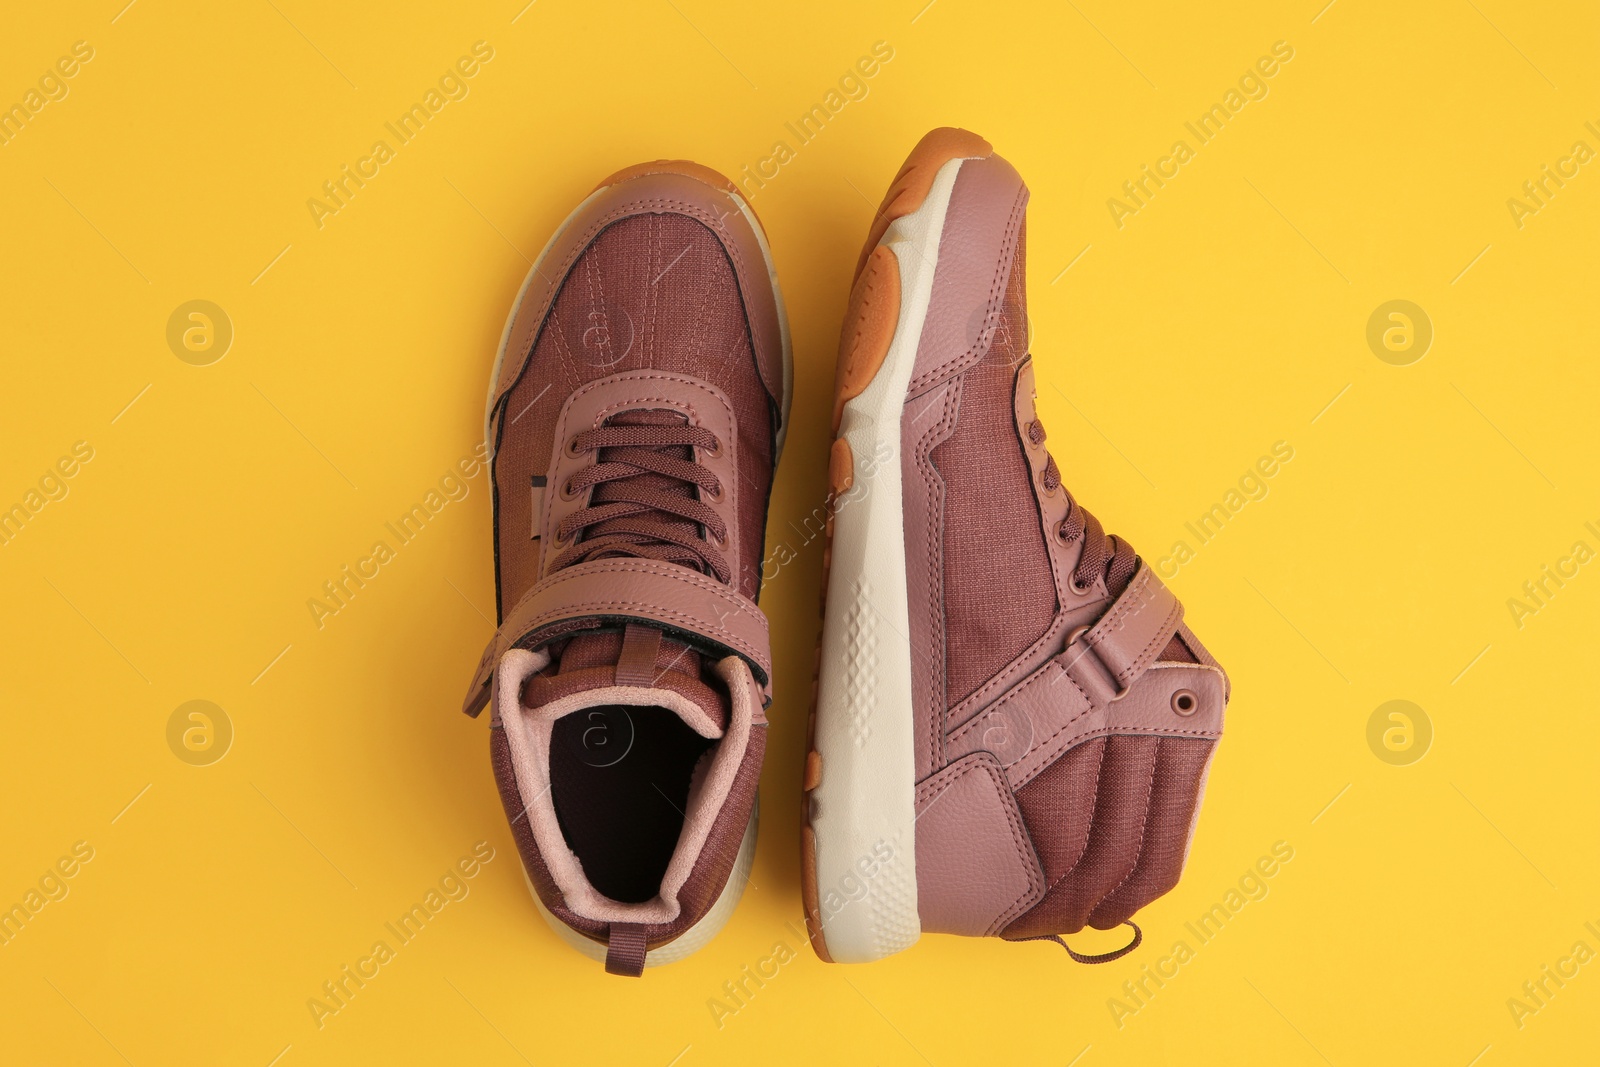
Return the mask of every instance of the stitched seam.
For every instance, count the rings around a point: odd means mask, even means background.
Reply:
[[[1154,631],[1144,647],[1126,668],[1110,672],[1124,687],[1145,670],[1159,645],[1163,647],[1170,640],[1176,619],[1181,613],[1181,604],[1167,591],[1171,604],[1162,622]],[[1103,664],[1106,659],[1101,655],[1099,646],[1110,639],[1111,634],[1144,609],[1145,601],[1139,596],[1134,597],[1135,604],[1121,614],[1125,617],[1116,617],[1123,600],[1130,599],[1127,594],[1133,592],[1131,585],[1114,609],[1096,625],[1095,629],[1108,628],[1097,638],[1092,631],[1085,639],[1087,645],[1093,649]],[[1141,589],[1150,586],[1150,581],[1146,581]],[[1150,571],[1144,570],[1142,574],[1148,575]]]
[[[1057,739],[1083,718],[1097,709],[1081,686],[1070,675],[1066,675],[1067,680],[1077,687],[1090,706],[1086,710],[1064,724],[1048,737],[1041,741],[1022,758],[1037,761],[1040,766],[1022,781],[1015,783],[1015,788],[1020,788],[1041,773],[1075,743],[1092,735],[1099,727],[1083,731],[1077,736],[1058,743]]]
[[[734,604],[740,611],[744,611],[744,607],[748,602],[738,593],[730,593],[726,588],[721,585],[712,585],[712,587],[707,587],[707,585],[693,585],[701,592],[706,592],[713,593],[716,597]],[[545,579],[537,585],[529,592],[546,592],[565,580],[562,576],[567,571],[560,571],[560,574],[553,574]],[[604,572],[610,574],[618,573],[618,571],[632,571],[639,574],[649,574],[654,577],[676,577],[671,574],[662,573],[662,571],[648,571],[642,568],[627,568],[627,566],[622,566],[622,568],[616,568],[616,571],[609,570]],[[754,616],[758,616],[761,611],[755,611]],[[582,577],[588,577],[585,573]],[[627,603],[632,603],[632,601],[627,601]],[[762,628],[765,629],[765,623]]]
[[[656,381],[669,382],[701,390],[715,397],[731,410],[729,403],[708,384],[691,376],[663,370],[654,370],[646,372],[624,372],[620,375],[588,381],[573,392],[574,396],[623,381],[631,382]],[[638,398],[646,401],[656,399],[668,400],[672,398]],[[635,398],[629,398],[632,403]]]
[[[1057,616],[1045,633],[991,679],[986,682],[951,710],[955,711],[971,706],[983,707],[985,701],[996,692],[1003,692],[1021,683],[1028,675],[1018,678],[1007,678],[1008,674],[1016,664],[1037,654],[1040,650],[1049,646],[1064,630],[1064,613],[1058,610]]]
[[[1103,725],[1083,732],[1067,739],[1058,749],[1054,756],[1047,758],[1041,766],[1024,780],[1015,784],[1014,788],[1020,789],[1050,766],[1061,753],[1083,742],[1098,736],[1156,736],[1189,737],[1214,740],[1221,738],[1221,730],[1187,730],[1175,728]]]
[[[722,224],[721,218],[690,202],[675,198],[642,198],[624,202],[598,218],[580,234],[558,271],[552,273],[557,277],[565,276],[579,257],[587,250],[599,232],[629,215],[638,213],[638,209],[667,208],[696,219],[718,236],[731,238],[726,244],[731,244],[732,233]],[[727,248],[730,259],[742,270],[742,261],[737,245]]]
[[[646,334],[643,354],[645,367],[653,367],[656,324],[660,305],[658,286],[653,283],[648,288],[646,298],[648,313],[646,319]],[[648,268],[652,278],[659,280],[658,266],[661,259],[660,217],[652,215],[650,219],[649,230],[650,263]]]
[[[699,305],[695,311],[689,341],[689,349],[691,353],[698,354],[704,343],[704,339],[709,332],[709,300],[714,283],[713,279],[708,279],[707,283],[702,290]]]
[[[607,227],[642,208],[659,207],[672,209],[699,221],[717,236],[734,267],[741,290],[745,288],[743,278],[746,273],[743,260],[732,234],[722,223],[720,217],[686,201],[669,198],[649,198],[624,202],[596,220],[578,236],[558,269],[545,277],[561,278],[563,282],[552,282],[548,301],[535,321],[525,347],[520,345],[515,369],[502,363],[502,377],[511,372],[513,381],[520,377],[532,353],[542,323],[548,318],[567,276],[577,261],[589,248],[598,234]],[[497,394],[501,390],[497,382]]]
[[[1041,740],[1015,762],[1019,763],[1030,758],[1040,758],[1044,760],[1039,769],[1029,776],[1030,780],[1052,763],[1066,747],[1070,747],[1070,742],[1061,748],[1052,748],[1055,740],[1086,716],[1096,711],[1097,707],[1076,680],[1069,675],[1064,674],[1065,679],[1078,689],[1087,704],[1084,710],[1073,716],[1047,737]],[[1085,737],[1093,731],[1085,731]],[[1018,788],[1025,783],[1016,783]],[[1041,757],[1039,753],[1049,753]]]
[[[996,787],[1004,813],[1013,835],[1012,842],[1026,874],[1027,886],[989,926],[986,935],[992,935],[1006,925],[1027,906],[1028,900],[1043,889],[1042,867],[1033,848],[1032,841],[1021,821],[1013,794],[1002,770],[989,761],[978,761],[977,766],[989,774]],[[1032,865],[1028,862],[1030,851],[1034,853]],[[1003,802],[1008,798],[1014,800],[1010,805]]]
[[[1155,750],[1152,755],[1149,775],[1146,786],[1146,798],[1143,818],[1141,822],[1138,845],[1131,868],[1121,881],[1090,908],[1090,915],[1123,888],[1138,870],[1144,849],[1153,801],[1153,783],[1161,752],[1161,740],[1157,736]]]
[[[1164,647],[1171,637],[1176,619],[1176,614],[1182,607],[1174,600],[1174,605],[1154,631],[1144,647],[1135,656],[1127,666],[1119,670],[1111,670],[1112,675],[1125,686],[1145,670],[1153,659],[1159,647]],[[1109,634],[1097,641],[1085,640],[1104,665],[1105,657],[1100,655],[1100,645],[1109,640]]]
[[[564,570],[546,578],[529,590],[513,609],[513,613],[532,597],[569,580],[583,578],[595,573],[638,573],[684,581],[699,590],[734,603],[742,612],[747,604],[753,608],[753,604],[741,595],[692,571],[672,565],[650,565],[651,560],[607,560],[607,567],[584,571],[573,568]],[[765,619],[757,608],[751,614],[759,620],[765,629]]]
[[[681,580],[701,591],[733,604],[740,614],[745,614],[745,606],[755,607],[740,595],[681,568],[667,569],[645,565],[646,560],[627,563],[617,563],[603,569],[603,573],[638,573]],[[695,622],[695,626],[685,627],[693,632],[724,634],[730,639],[725,643],[750,655],[770,674],[770,650],[764,656],[756,647],[719,624],[710,626],[701,617],[670,609],[654,608],[660,616]],[[526,633],[548,622],[578,614],[591,613],[608,605],[633,607],[637,602],[628,601],[588,602],[544,611],[521,626]],[[595,572],[566,570],[542,580],[529,590],[507,616],[509,621],[528,600],[572,578],[581,578]],[[761,634],[767,637],[767,622],[758,608],[749,613],[756,619]]]
[[[548,622],[578,616],[630,609],[639,611],[647,617],[691,622],[696,625],[685,625],[685,629],[695,633],[725,638],[724,643],[744,653],[761,665],[766,673],[770,674],[769,657],[737,635],[718,626],[707,626],[699,616],[636,601],[617,600],[613,601],[590,601],[544,612],[530,620],[528,631],[539,628]]]
[[[1074,872],[1085,856],[1093,836],[1093,814],[1098,801],[1100,783],[1103,773],[1105,758],[1105,746],[1102,746],[1097,761],[1094,783],[1091,792],[1091,799],[1090,821],[1085,833],[1083,842],[1076,856],[1064,867],[1061,875],[1047,887],[1045,897],[1051,893]]]
[[[1139,575],[1097,625],[1097,630],[1102,625],[1108,630],[1122,626],[1144,611],[1157,594],[1145,595],[1145,590],[1152,588],[1149,568],[1141,567]]]
[[[1012,843],[1026,874],[1027,886],[1000,914],[986,930],[985,937],[1003,927],[1015,916],[1025,901],[1043,886],[1043,878],[1037,864],[1028,864],[1028,853],[1033,844],[1019,817],[1015,803],[1005,805],[1004,800],[1011,795],[1011,789],[1002,772],[992,761],[976,759],[958,769],[954,765],[924,782],[917,790],[919,802],[925,801],[936,786],[943,786],[937,791],[940,795],[962,778],[975,771],[987,772],[996,788],[1001,808],[1012,834]]]
[[[1123,619],[1143,609],[1145,602],[1141,595],[1143,590],[1151,586],[1150,571],[1142,566],[1139,574],[1124,593],[1101,620],[1108,628],[1120,625]]]
[[[566,374],[569,386],[577,384],[581,379],[576,369],[575,356],[566,337],[564,327],[560,315],[555,313],[555,300],[553,297],[543,321],[553,321],[557,354],[562,369]],[[538,330],[536,330],[534,338],[529,347],[529,359],[536,345]]]
[[[1025,692],[1037,685],[1045,684],[1054,685],[1056,681],[1044,682],[1044,672],[1055,661],[1048,661],[1045,665],[1010,690],[991,705],[956,729],[950,738],[952,742],[959,740],[968,733],[991,721],[1005,705],[1022,697]],[[1064,728],[1094,709],[1091,701],[1090,705],[1067,720],[1065,724],[1049,736],[1053,738]],[[1061,675],[1083,694],[1083,688],[1063,670]],[[1048,736],[1041,744],[1048,743]]]
[[[949,438],[953,425],[955,406],[959,399],[960,383],[953,383],[946,393],[941,417],[919,441],[916,452],[918,465],[928,494],[929,521],[927,525],[928,563],[928,613],[930,628],[927,656],[933,691],[932,709],[937,716],[937,722],[929,732],[929,767],[941,764],[948,724],[947,692],[948,650],[944,605],[944,582],[945,486],[942,478],[933,467],[931,451]],[[935,529],[934,516],[938,517],[936,538]]]
[[[1016,194],[991,286],[989,299],[985,306],[985,323],[997,304],[997,292],[1002,305],[1005,286],[1014,265],[1017,234],[1022,215],[1021,211],[1026,195],[1026,187],[1021,187]],[[965,369],[967,365],[980,361],[992,346],[994,334],[991,330],[988,341],[980,354],[978,343],[960,355],[916,377],[908,387],[913,392],[932,383],[954,368],[958,372]]]
[[[590,267],[588,272],[593,280],[592,289],[598,287],[599,301],[598,309],[606,324],[606,329],[604,333],[605,347],[609,354],[614,354],[614,344],[609,326],[610,321],[605,300],[604,280],[603,273],[596,264],[597,257],[591,257],[586,261]]]
[[[1158,653],[1158,647],[1165,647],[1175,630],[1175,624],[1181,612],[1181,605],[1174,598],[1173,605],[1144,648],[1125,672],[1119,672],[1118,680],[1125,686],[1145,671]]]

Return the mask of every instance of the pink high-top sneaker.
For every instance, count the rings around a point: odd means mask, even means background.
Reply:
[[[1183,608],[1127,543],[1112,536],[1068,493],[1035,414],[1025,301],[1024,225],[1027,190],[1016,171],[974,133],[944,128],[925,136],[894,180],[861,257],[840,344],[830,477],[835,496],[817,694],[804,782],[803,894],[813,945],[823,959],[852,963],[880,958],[910,946],[923,931],[1027,939],[1116,927],[1178,882],[1229,692],[1227,677],[1182,620]]]
[[[792,369],[783,306],[760,223],[728,179],[692,163],[663,162],[632,167],[607,179],[567,218],[529,273],[506,325],[489,393],[486,434],[492,461],[498,626],[472,681],[463,709],[474,716],[489,704],[492,766],[534,896],[558,934],[620,975],[680,958],[706,942],[727,919],[748,877],[757,827],[756,788],[766,742],[771,663],[766,620],[757,606],[769,491],[786,426]]]

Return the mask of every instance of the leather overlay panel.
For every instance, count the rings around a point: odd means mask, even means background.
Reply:
[[[943,479],[933,465],[929,454],[954,431],[963,395],[959,378],[907,404],[902,418],[901,469],[908,615],[908,637],[911,647],[916,777],[920,779],[944,764],[939,749],[942,737],[945,694],[944,529],[945,504]]]
[[[1152,568],[1141,559],[1137,573],[1113,606],[1085,636],[1086,641],[1119,684],[1119,689],[1126,690],[1158,656],[1171,639],[1182,617],[1182,607],[1176,598],[1155,575]]]
[[[974,328],[974,323],[987,324],[997,322],[1024,219],[1028,192],[1016,170],[1000,156],[963,161],[953,190],[941,236],[937,271],[908,392],[911,397],[983,359],[995,337],[995,330]]]
[[[1218,738],[1222,729],[1226,681],[1220,669],[1201,664],[1153,663],[1124,698],[1096,705],[1062,666],[1060,658],[1050,661],[948,737],[945,752],[952,759],[976,752],[990,753],[1004,769],[1012,788],[1020,788],[1067,750],[1095,736],[1126,734]]]
[[[611,417],[633,409],[663,409],[681,411],[692,426],[700,426],[714,433],[722,447],[715,455],[700,451],[694,461],[716,475],[724,491],[720,499],[701,493],[698,500],[718,513],[726,524],[727,540],[721,547],[730,560],[739,560],[738,441],[734,408],[726,395],[712,384],[692,376],[657,370],[638,370],[592,381],[575,390],[566,400],[556,424],[542,518],[536,536],[542,535],[545,548],[540,565],[541,577],[546,576],[561,547],[555,535],[562,521],[591,503],[589,492],[569,498],[562,490],[568,479],[597,461],[594,453],[574,455],[565,446],[579,432],[599,428]]]
[[[980,936],[994,934],[1035,904],[1045,891],[1044,875],[999,762],[988,753],[973,753],[923,782],[917,789],[916,853],[919,915],[924,931]]]

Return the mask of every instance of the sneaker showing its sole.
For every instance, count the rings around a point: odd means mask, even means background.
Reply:
[[[803,780],[802,893],[811,942],[820,959],[832,962],[868,962],[908,948],[922,933],[917,900],[914,724],[900,461],[902,412],[933,288],[947,210],[962,162],[991,156],[989,142],[964,130],[946,128],[931,132],[914,149],[889,189],[861,255],[846,315],[837,371],[829,481],[834,501],[870,479],[829,517],[824,562],[823,632],[819,644],[809,746]]]

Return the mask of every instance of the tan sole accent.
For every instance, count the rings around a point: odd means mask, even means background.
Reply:
[[[822,961],[830,963],[834,962],[828,953],[818,920],[813,916],[820,916],[820,905],[817,886],[815,836],[808,816],[801,826],[801,854],[802,900],[807,919],[808,934],[814,951]]]
[[[993,154],[992,145],[979,135],[960,128],[942,127],[929,132],[916,145],[895,177],[878,211],[856,267],[856,275],[860,274],[869,255],[893,221],[916,210],[922,205],[940,168],[952,158],[985,158]]]
[[[851,447],[847,441],[841,438],[835,440],[830,452],[829,477],[830,490],[837,496],[841,495],[853,486],[853,457]]]
[[[900,279],[895,254],[880,244],[872,249],[854,283],[842,330],[837,363],[832,429],[836,435],[839,430],[844,404],[864,391],[879,371],[888,352],[900,311]]]
[[[947,127],[933,130],[920,140],[894,178],[871,227],[857,265],[842,331],[836,376],[832,431],[838,435],[845,403],[865,391],[880,370],[891,346],[900,311],[901,287],[898,260],[893,252],[879,244],[892,222],[921,208],[940,169],[952,159],[987,158],[994,151],[986,140],[970,131]],[[822,932],[816,868],[815,834],[811,824],[811,794],[826,772],[814,741],[821,661],[821,636],[819,632],[813,675],[812,701],[808,717],[807,752],[803,782],[801,842],[802,899],[811,946],[821,960],[832,963]],[[853,485],[853,457],[847,440],[837,436],[830,450],[829,483],[834,500]],[[826,596],[832,559],[833,518],[831,505],[825,525],[821,613],[826,621]]]

